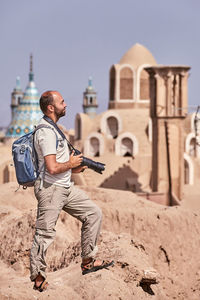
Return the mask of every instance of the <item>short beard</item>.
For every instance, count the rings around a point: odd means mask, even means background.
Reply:
[[[55,108],[55,114],[57,118],[58,119],[64,116],[65,116],[66,113],[65,110],[61,112],[58,112]]]

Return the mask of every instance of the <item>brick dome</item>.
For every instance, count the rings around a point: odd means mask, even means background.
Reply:
[[[120,64],[128,64],[135,68],[138,68],[139,66],[144,64],[157,65],[156,61],[150,51],[142,45],[137,43],[126,52],[121,59],[119,63]]]

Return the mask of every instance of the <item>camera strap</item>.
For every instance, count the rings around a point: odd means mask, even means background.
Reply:
[[[54,121],[47,116],[45,115],[44,114],[43,119],[53,126],[61,136],[62,138],[66,140],[70,151],[75,150],[72,144],[69,142],[64,134],[60,129],[55,122],[52,122]]]

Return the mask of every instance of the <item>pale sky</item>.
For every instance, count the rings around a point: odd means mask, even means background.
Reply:
[[[88,77],[92,76],[97,95],[99,107],[98,112],[106,111],[108,104],[109,70],[112,64],[118,63],[123,54],[136,43],[140,43],[149,49],[158,63],[167,65],[174,64],[187,65],[191,66],[189,81],[189,105],[194,106],[200,104],[199,92],[200,48],[200,0],[194,0],[80,0],[0,0],[0,85],[1,89],[0,98],[0,127],[9,125],[11,118],[10,106],[11,100],[11,92],[15,86],[16,76],[20,76],[23,91],[28,83],[29,63],[29,55],[33,52],[33,69],[35,76],[35,82],[40,94],[46,90],[57,90],[62,94],[68,105],[67,116],[61,121],[68,129],[74,127],[74,120],[76,112],[82,112],[82,104],[83,94],[88,82]]]

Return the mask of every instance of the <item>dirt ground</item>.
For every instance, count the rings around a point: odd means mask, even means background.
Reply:
[[[133,193],[117,190],[94,188],[83,188],[87,193],[101,208],[103,212],[103,225],[98,245],[99,249],[98,258],[113,259],[115,263],[114,267],[82,276],[80,266],[81,261],[80,254],[80,239],[81,223],[62,211],[56,227],[57,232],[55,242],[50,247],[47,254],[48,268],[48,279],[49,285],[48,290],[42,293],[33,290],[33,284],[29,278],[29,253],[33,237],[37,203],[31,188],[26,190],[21,189],[16,192],[17,183],[8,183],[0,186],[0,229],[1,233],[0,256],[0,299],[67,299],[71,300],[82,299],[114,299],[125,300],[134,299],[138,300],[143,299],[185,299],[196,300],[200,299],[200,263],[199,259],[200,239],[200,209],[198,193],[190,199],[190,191],[185,191],[185,198],[181,206],[167,207],[144,200]]]

